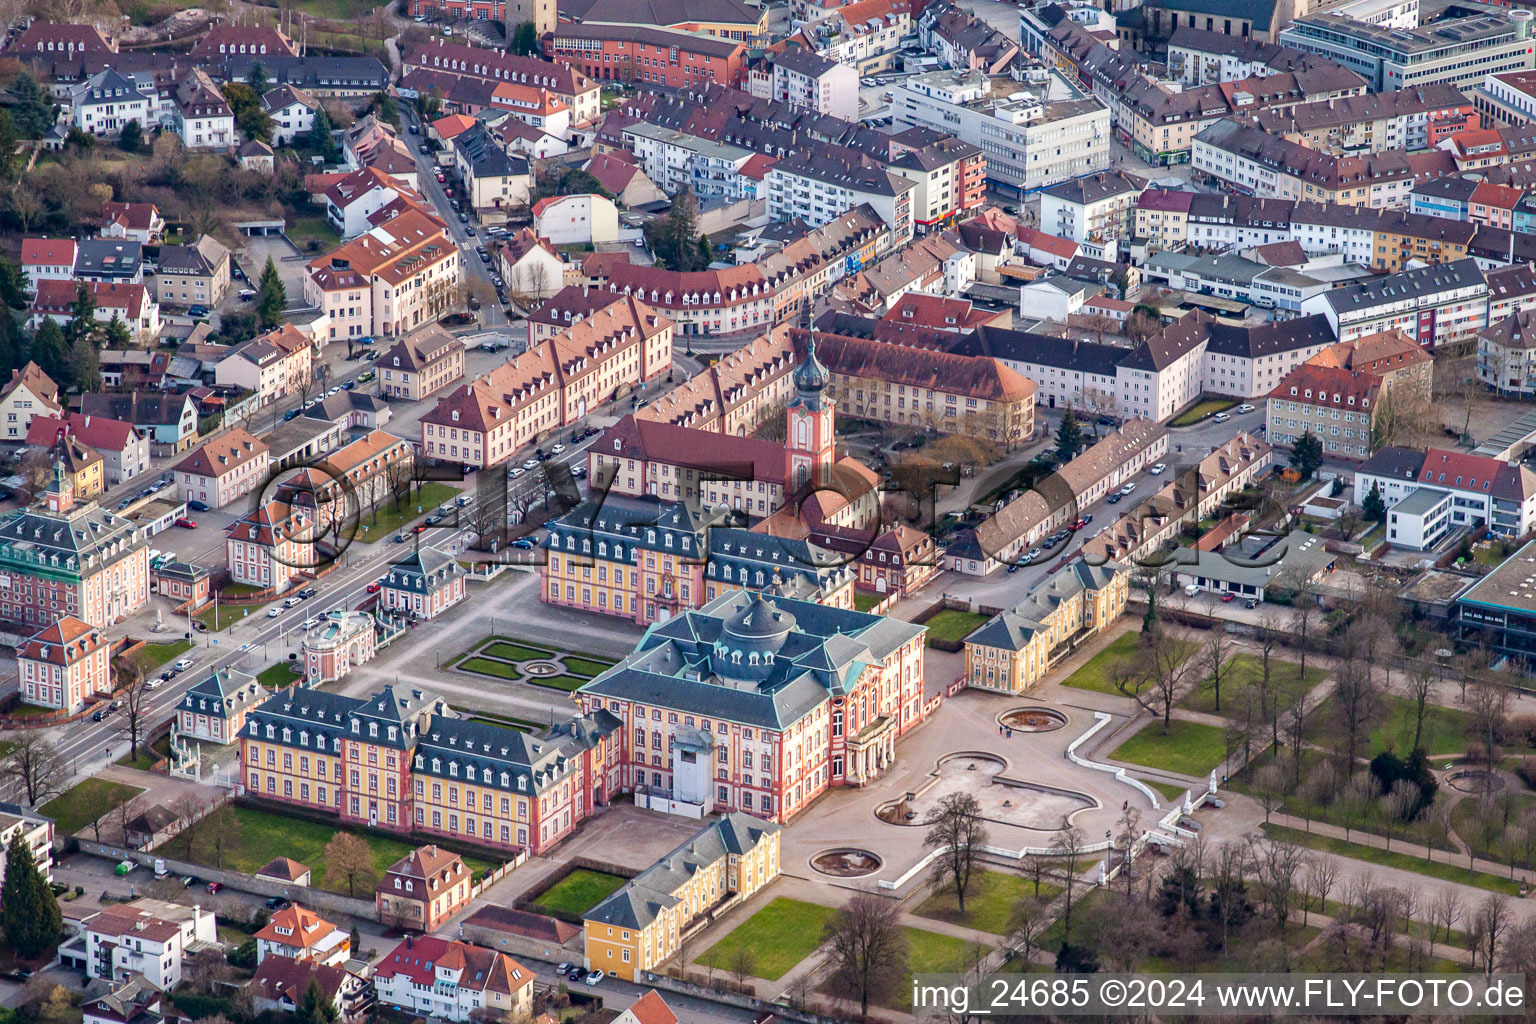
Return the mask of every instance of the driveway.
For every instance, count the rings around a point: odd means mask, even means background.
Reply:
[[[255,288],[269,256],[273,261],[286,289],[287,309],[303,308],[305,269],[308,260],[286,236],[267,235],[248,238],[236,259],[251,281],[250,287]]]

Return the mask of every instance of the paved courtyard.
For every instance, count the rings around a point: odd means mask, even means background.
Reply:
[[[970,752],[994,759],[1006,778],[1063,792],[1054,796],[1039,790],[988,796],[984,802],[998,818],[988,822],[988,844],[1011,850],[1048,847],[1060,828],[1060,814],[1050,810],[1071,808],[1072,824],[1084,831],[1086,844],[1103,841],[1106,832],[1115,830],[1125,802],[1141,810],[1143,827],[1150,827],[1157,815],[1146,797],[1110,775],[1077,766],[1064,756],[1068,744],[1095,723],[1091,712],[1031,698],[966,691],[946,701],[932,719],[898,744],[896,763],[888,774],[864,789],[833,790],[787,828],[782,841],[783,872],[791,876],[859,888],[870,888],[876,880],[895,881],[925,856],[925,827],[890,823],[877,816],[878,809],[932,783],[945,758],[957,752]],[[810,860],[818,853],[853,846],[873,852],[884,862],[878,872],[859,878],[832,879],[811,867]],[[1023,706],[1050,706],[1067,717],[1066,727],[1051,732],[999,734],[999,716]],[[1002,802],[1011,798],[1026,805],[1017,816],[1004,820]],[[967,760],[958,768],[969,775]],[[921,884],[914,878],[903,889]]]

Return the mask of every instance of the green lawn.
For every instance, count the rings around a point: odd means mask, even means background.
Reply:
[[[1422,858],[1397,851],[1388,852],[1382,849],[1274,824],[1260,826],[1265,833],[1275,839],[1295,845],[1323,851],[1383,866],[1412,872],[1426,876],[1514,896],[1519,894],[1521,882],[1441,862],[1425,862]]]
[[[115,763],[121,766],[134,768],[143,771],[149,771],[157,761],[170,756],[169,735],[160,738],[149,745],[140,745],[137,756],[132,758],[127,753]]]
[[[1122,663],[1136,656],[1141,640],[1141,632],[1132,630],[1122,634],[1064,680],[1062,685],[1115,695],[1124,696],[1114,682],[1116,673]],[[1184,642],[1184,655],[1186,659],[1196,651],[1196,645],[1192,642]]]
[[[1220,399],[1205,399],[1198,402],[1193,406],[1169,422],[1169,427],[1177,427],[1190,426],[1203,420],[1208,417],[1231,408],[1238,404],[1236,400]]]
[[[1033,881],[1020,875],[996,871],[982,871],[973,881],[967,896],[965,913],[961,915],[952,893],[933,893],[911,912],[921,916],[966,926],[995,935],[1006,935],[1010,915],[1015,904],[1034,893]],[[1047,899],[1053,898],[1062,888],[1053,883],[1041,883],[1041,897]]]
[[[360,517],[358,536],[365,542],[387,539],[402,527],[435,510],[437,506],[455,499],[460,492],[445,483],[429,481],[422,483],[401,508],[392,500],[385,503],[376,510]],[[434,535],[429,529],[423,536],[425,541],[430,542]]]
[[[1392,749],[1404,757],[1411,753],[1415,714],[1413,702],[1407,698],[1390,695],[1383,695],[1377,699],[1376,724],[1369,736],[1368,749],[1362,750],[1361,756],[1368,759],[1384,750]],[[1461,753],[1465,750],[1474,723],[1469,712],[1428,704],[1420,743],[1430,757]],[[1324,746],[1335,746],[1329,739],[1338,733],[1333,720],[1335,703],[1331,695],[1313,711],[1307,733],[1308,740]]]
[[[513,666],[479,657],[470,657],[459,663],[456,667],[466,671],[508,680],[517,680],[522,678],[521,673]]]
[[[524,680],[534,685],[574,692],[592,680],[587,677],[579,677],[564,674],[549,677],[527,676]]]
[[[532,902],[536,906],[580,916],[592,908],[628,881],[619,875],[582,868],[578,868],[562,879]]]
[[[928,642],[936,641],[957,643],[988,621],[990,616],[979,613],[947,608],[942,609],[922,624],[928,629],[926,638]]]
[[[1138,780],[1145,784],[1170,801],[1181,799],[1189,789],[1189,787],[1143,778]]]
[[[546,660],[553,656],[551,651],[520,645],[503,642],[495,642],[481,649],[479,653],[514,662]]]
[[[93,821],[144,792],[143,788],[91,777],[38,808],[42,814],[55,820],[58,832],[62,835],[74,834],[90,825]]]
[[[974,960],[979,950],[976,945],[960,938],[919,929],[908,926],[904,928],[909,948],[908,966],[911,974],[938,973],[963,973]],[[911,981],[908,977],[898,985],[889,1001],[890,1008],[905,1011],[911,1008]],[[989,952],[991,947],[981,947],[980,952]]]
[[[1499,839],[1508,825],[1517,825],[1536,803],[1536,797],[1526,793],[1506,792],[1493,795],[1493,823],[1499,827],[1491,845],[1482,827],[1483,823],[1479,799],[1475,796],[1462,797],[1450,810],[1454,831],[1480,859],[1509,864],[1508,854],[1500,846]]]
[[[324,215],[298,218],[289,222],[285,232],[290,241],[303,252],[307,252],[306,245],[312,239],[319,241],[323,247],[330,248],[339,244],[340,237]]]
[[[1150,721],[1109,755],[1110,759],[1197,776],[1203,775],[1219,765],[1226,755],[1225,731],[1217,726],[1173,720],[1168,733],[1164,734],[1161,721]]]
[[[1233,712],[1242,707],[1250,689],[1256,694],[1263,678],[1263,660],[1261,656],[1241,652],[1226,662],[1221,681],[1222,712]],[[1271,700],[1280,708],[1290,707],[1298,691],[1310,690],[1328,676],[1326,671],[1313,665],[1307,668],[1304,681],[1298,663],[1270,657]],[[1201,712],[1216,712],[1215,697],[1207,674],[1196,688],[1183,696],[1177,706]]]
[[[312,868],[314,886],[345,894],[345,885],[331,886],[325,879],[325,847],[339,830],[330,826],[235,805],[233,812],[237,827],[233,845],[226,845],[223,854],[223,868],[247,874],[253,873],[278,856],[287,856]],[[388,838],[357,832],[372,849],[374,871],[380,878],[390,865],[415,849],[415,844],[402,839]],[[216,824],[216,817],[207,817],[193,826],[191,862],[216,868],[216,856],[208,837]],[[464,857],[465,865],[477,878],[495,867],[498,862],[488,859]],[[185,849],[180,839],[174,838],[161,848],[180,859]]]
[[[192,648],[192,644],[188,641],[184,640],[166,643],[154,643],[148,644],[132,654],[128,660],[143,673],[148,675]]]
[[[39,705],[20,703],[6,713],[10,718],[24,719],[41,717],[54,714],[57,709],[50,708]]]
[[[221,602],[209,605],[194,616],[211,631],[218,632],[237,622],[252,616],[263,615],[267,602],[251,605],[231,605]]]
[[[276,689],[283,688],[303,678],[300,674],[294,672],[292,666],[298,663],[281,662],[265,669],[255,677],[258,683],[269,689]]]
[[[884,595],[862,591],[856,591],[854,597],[855,610],[862,612],[867,612],[884,599]]]
[[[824,925],[834,912],[834,908],[781,897],[768,903],[726,935],[696,961],[703,965],[728,971],[738,950],[744,948],[752,953],[754,960],[752,975],[770,981],[776,981],[812,953],[821,944]]]
[[[569,672],[590,677],[594,677],[611,668],[614,662],[584,657],[566,655],[563,662]]]
[[[264,588],[252,585],[233,582],[229,582],[220,588],[220,593],[227,597],[248,597],[257,593]]]

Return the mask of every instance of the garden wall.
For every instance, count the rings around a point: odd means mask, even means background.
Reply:
[[[341,895],[318,889],[232,871],[212,868],[168,857],[152,852],[140,851],[79,839],[79,847],[82,852],[114,861],[133,860],[152,872],[156,860],[163,860],[168,872],[177,876],[193,875],[206,881],[218,882],[228,888],[267,897],[280,896],[321,912],[340,914],[371,921],[376,919],[374,903]]]

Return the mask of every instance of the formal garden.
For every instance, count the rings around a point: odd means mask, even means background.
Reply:
[[[531,641],[509,637],[491,636],[479,640],[468,650],[449,663],[449,667],[482,676],[569,691],[575,691],[612,666],[615,661],[583,653],[560,650]]]

